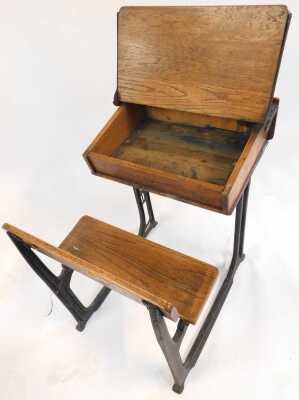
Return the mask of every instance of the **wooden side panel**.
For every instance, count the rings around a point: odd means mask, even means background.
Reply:
[[[223,195],[225,199],[227,212],[230,214],[234,210],[235,206],[249,179],[252,173],[255,166],[268,142],[267,141],[267,133],[263,130],[256,129],[252,133],[232,173],[227,182]]]
[[[109,155],[129,136],[132,131],[145,116],[145,112],[142,106],[127,104],[122,104],[116,111],[104,127],[99,133],[83,154],[84,158],[86,159],[89,152],[94,151],[100,151],[102,154]]]
[[[222,212],[223,202],[222,196],[223,186],[179,176],[173,174],[139,165],[126,161],[91,152],[88,157],[97,175],[130,185],[135,185],[153,192],[210,209]]]
[[[255,167],[267,145],[270,138],[273,137],[279,105],[279,98],[274,98],[269,109],[266,122],[261,128],[257,126],[253,129],[240,157],[233,170],[225,186],[223,193],[223,197],[225,204],[226,213],[231,214],[235,207],[253,172]]]
[[[118,93],[121,101],[235,119],[256,122],[263,122],[272,96],[288,14],[287,6],[273,5],[275,6],[233,6],[211,7],[125,7],[120,9],[118,21]]]

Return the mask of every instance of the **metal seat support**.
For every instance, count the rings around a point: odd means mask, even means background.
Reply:
[[[65,266],[62,266],[62,272],[58,277],[51,272],[43,262],[26,243],[16,236],[8,232],[7,233],[25,260],[36,273],[47,285],[71,313],[77,322],[76,330],[83,331],[87,322],[93,313],[98,310],[110,292],[110,289],[104,286],[99,293],[88,307],[85,307],[74,293],[70,287],[71,278],[74,271]]]
[[[140,225],[138,235],[143,237],[147,237],[151,230],[157,225],[157,221],[156,221],[154,216],[149,193],[138,188],[134,187],[133,189],[139,213],[140,221]],[[146,221],[144,204],[146,204],[146,207],[148,216],[148,220]]]
[[[249,182],[236,207],[234,241],[232,260],[227,274],[208,314],[184,361],[182,359],[180,353],[180,347],[189,324],[183,320],[179,320],[175,334],[171,338],[162,313],[159,308],[150,303],[145,303],[148,309],[155,335],[169,366],[174,379],[173,390],[178,393],[182,393],[185,381],[190,371],[195,365],[200,355],[228,294],[233,282],[234,276],[240,263],[245,257],[243,251],[249,188]],[[70,282],[74,271],[63,264],[60,276],[54,275],[50,270],[28,245],[20,238],[7,231],[9,236],[26,261],[37,274],[57,296],[71,313],[77,321],[77,330],[82,331],[91,316],[102,304],[111,290],[104,286],[91,304],[86,308],[70,288]],[[157,223],[154,217],[149,193],[134,188],[135,197],[137,202],[140,218],[139,235],[145,237]],[[144,208],[145,202],[148,213],[148,220],[146,223]]]
[[[173,390],[177,393],[182,393],[184,389],[184,383],[190,371],[195,365],[200,355],[228,294],[233,282],[234,276],[239,265],[245,257],[243,252],[244,246],[244,238],[249,189],[249,182],[236,208],[234,240],[233,255],[227,275],[205,320],[188,354],[183,362],[179,351],[181,343],[188,327],[188,323],[182,320],[179,321],[175,335],[171,338],[162,313],[156,306],[146,303],[150,316],[153,328],[158,342],[169,366],[174,380]]]

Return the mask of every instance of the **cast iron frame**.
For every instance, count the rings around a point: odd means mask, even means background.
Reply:
[[[241,198],[238,203],[236,208],[233,253],[228,272],[220,288],[208,314],[183,363],[179,350],[183,339],[189,324],[185,321],[181,319],[179,320],[175,334],[171,338],[162,313],[156,306],[149,303],[145,303],[148,309],[153,328],[155,335],[168,364],[174,380],[173,390],[177,393],[182,393],[184,389],[184,383],[190,371],[195,365],[199,357],[220,312],[233,283],[234,276],[240,264],[245,259],[244,250],[244,241],[249,189],[250,182],[248,183]]]
[[[70,284],[74,270],[62,264],[62,270],[59,276],[54,275],[50,270],[31,248],[31,247],[20,238],[7,231],[8,235],[28,264],[45,283],[65,306],[73,316],[77,322],[76,329],[80,332],[84,330],[88,321],[94,312],[98,310],[111,291],[109,287],[103,286],[98,294],[88,307],[84,306],[71,288]],[[139,236],[146,237],[149,233],[157,224],[155,220],[152,207],[149,193],[134,187],[134,192],[139,212],[140,219]],[[148,220],[146,220],[144,205],[146,205],[148,216]]]
[[[83,331],[87,322],[93,313],[98,310],[110,292],[111,291],[108,287],[103,286],[99,293],[88,307],[84,306],[72,290],[70,286],[71,277],[74,271],[66,266],[62,265],[61,275],[57,276],[50,271],[50,270],[44,263],[35,253],[28,244],[18,237],[9,232],[6,232],[23,257],[40,278],[41,278],[52,291],[65,306],[73,316],[77,322],[76,330]]]
[[[183,362],[180,353],[180,347],[190,323],[180,318],[173,338],[169,333],[162,313],[159,308],[148,302],[144,302],[148,310],[155,335],[171,371],[174,381],[173,390],[177,393],[182,393],[184,389],[184,383],[190,371],[195,365],[200,355],[219,314],[232,285],[235,274],[239,265],[244,260],[244,243],[249,187],[249,181],[236,207],[233,254],[228,272],[206,317],[184,361]],[[29,245],[20,238],[7,231],[8,235],[29,265],[63,303],[77,321],[77,330],[83,331],[87,322],[93,313],[98,310],[112,290],[104,285],[99,293],[89,306],[85,307],[74,293],[70,286],[73,270],[63,264],[61,273],[58,277],[50,271]],[[157,224],[154,216],[149,193],[138,188],[133,188],[139,212],[140,222],[139,235],[145,238]],[[145,205],[147,209],[148,220],[145,216]]]
[[[150,197],[149,192],[143,190],[136,187],[133,187],[133,189],[138,209],[139,212],[140,222],[139,230],[138,235],[143,237],[147,237],[151,230],[157,225],[157,221],[155,219],[153,211]],[[144,203],[146,205],[147,215],[148,213],[148,218],[147,220],[145,214],[145,210]]]

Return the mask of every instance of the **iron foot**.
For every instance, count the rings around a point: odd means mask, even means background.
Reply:
[[[184,388],[184,383],[183,385],[175,384],[172,386],[172,390],[176,393],[181,394],[183,392]]]

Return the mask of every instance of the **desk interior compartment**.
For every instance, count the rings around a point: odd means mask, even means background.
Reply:
[[[226,119],[173,110],[129,104],[122,104],[85,152],[85,157],[94,174],[101,175],[125,183],[137,186],[191,203],[196,204],[222,212],[228,213],[227,204],[227,185],[233,186],[230,177],[236,175],[235,169],[240,167],[240,162],[244,160],[244,151],[250,140],[251,132],[249,127],[231,119]],[[246,148],[246,155],[250,153]]]

